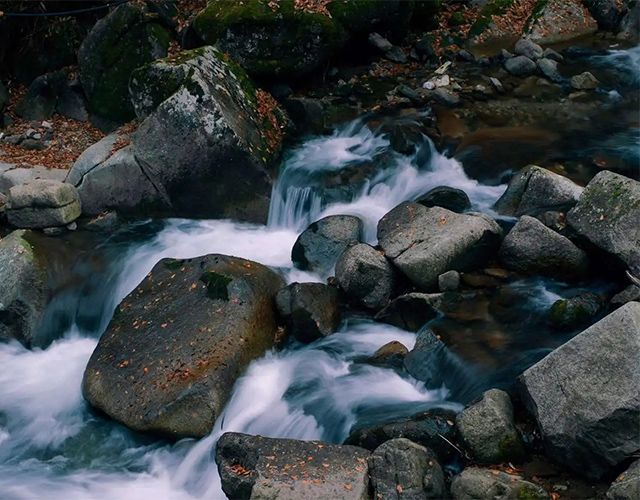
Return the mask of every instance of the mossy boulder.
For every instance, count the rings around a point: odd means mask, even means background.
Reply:
[[[134,111],[129,97],[128,84],[133,70],[155,59],[166,56],[170,40],[170,34],[162,25],[152,20],[143,9],[135,5],[128,3],[118,7],[107,16],[97,22],[82,43],[78,53],[78,60],[82,85],[88,100],[90,111],[99,117],[118,123],[123,123],[134,117]]]
[[[589,182],[577,204],[567,215],[567,221],[571,229],[581,237],[613,257],[625,266],[635,275],[640,275],[640,210],[640,182],[634,179],[605,170],[600,172]]]
[[[210,431],[228,399],[235,381],[249,362],[274,344],[277,332],[274,297],[284,283],[277,274],[260,264],[242,259],[220,255],[208,255],[184,261],[165,259],[159,262],[140,285],[123,300],[89,360],[83,380],[83,394],[89,402],[116,420],[135,430],[158,433],[177,438],[188,436],[202,437]]]
[[[48,301],[48,281],[44,256],[39,253],[29,239],[32,233],[24,230],[16,230],[0,240],[0,341],[17,340],[28,346],[32,344]]]
[[[389,0],[385,1],[375,0],[333,0],[327,7],[334,19],[353,35],[367,35],[372,32],[378,32],[397,41],[405,35],[409,27],[416,1],[410,0]]]
[[[285,114],[269,94],[256,88],[243,70],[225,54],[215,48],[207,46],[143,66],[132,75],[130,90],[135,110],[142,122],[132,139],[134,157],[157,190],[172,214],[199,217],[228,217],[263,222],[267,215],[271,185],[269,169],[278,157],[285,129],[288,122]]]
[[[344,30],[341,25],[325,13],[307,11],[295,6],[293,0],[284,0],[277,2],[271,2],[267,0],[247,0],[243,2],[232,2],[221,0],[214,0],[194,19],[193,28],[196,34],[207,44],[215,44],[239,63],[250,75],[260,77],[299,76],[313,71],[320,67],[338,47],[342,46],[346,39]]]
[[[134,134],[112,134],[88,149],[79,157],[66,180],[76,186],[82,199],[84,213],[94,215],[106,210],[114,210],[131,214],[215,218],[229,218],[258,222],[266,222],[271,190],[270,170],[278,156],[289,119],[269,94],[255,87],[245,72],[227,56],[215,48],[207,46],[146,64],[133,72],[129,87],[132,104],[141,124]],[[117,143],[129,144],[120,149],[114,148]]]

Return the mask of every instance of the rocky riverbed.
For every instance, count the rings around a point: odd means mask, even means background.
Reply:
[[[22,64],[16,54],[45,49],[32,40],[0,57],[6,63],[0,86],[0,231],[0,491],[9,499],[275,498],[416,499],[640,498],[640,53],[637,39],[640,4],[614,1],[381,2],[254,0],[243,2],[129,2],[52,23],[45,39],[72,32],[70,55]],[[0,16],[0,26],[18,39],[39,26]]]

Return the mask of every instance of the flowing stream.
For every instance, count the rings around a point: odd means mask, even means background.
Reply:
[[[359,317],[346,317],[338,333],[308,345],[291,343],[252,362],[236,385],[231,398],[210,435],[198,441],[189,439],[171,443],[137,434],[92,412],[81,396],[80,386],[84,368],[116,306],[144,277],[162,257],[187,258],[210,253],[222,253],[255,260],[278,270],[290,281],[323,281],[326,277],[294,269],[290,256],[294,241],[307,224],[329,214],[354,214],[364,219],[366,241],[376,244],[375,226],[380,217],[402,201],[414,199],[434,187],[444,185],[460,188],[470,196],[474,210],[488,212],[506,186],[487,186],[467,177],[461,163],[438,152],[426,137],[414,154],[402,155],[391,150],[388,138],[359,120],[337,129],[331,136],[310,138],[286,154],[273,194],[268,226],[223,220],[142,222],[124,228],[94,250],[107,264],[95,277],[84,263],[75,270],[85,277],[80,286],[54,297],[46,314],[54,326],[45,348],[28,350],[16,343],[0,344],[0,497],[4,499],[163,499],[224,498],[213,458],[217,437],[229,430],[269,436],[342,442],[354,425],[410,414],[435,406],[460,409],[450,390],[461,381],[444,379],[440,385],[426,384],[388,369],[368,365],[359,361],[393,339],[412,349],[415,334]],[[468,325],[439,317],[432,326],[444,335],[457,338],[458,355],[489,384],[499,385],[567,339],[544,330],[541,319],[549,305],[566,291],[566,284],[530,279],[510,284],[491,296],[471,295],[467,314],[473,316],[473,336]],[[345,171],[366,173],[348,185],[334,182],[336,175]],[[614,64],[638,53],[609,55]]]

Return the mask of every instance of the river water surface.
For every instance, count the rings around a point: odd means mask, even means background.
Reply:
[[[84,368],[116,306],[144,277],[162,257],[186,258],[211,253],[222,253],[254,260],[279,270],[288,281],[324,281],[326,277],[296,270],[290,260],[291,249],[299,233],[311,222],[329,214],[354,214],[364,219],[366,240],[374,245],[376,222],[399,202],[414,199],[435,186],[446,185],[462,189],[470,196],[474,210],[495,215],[490,208],[507,186],[482,184],[466,175],[463,164],[441,152],[426,137],[413,155],[393,153],[385,135],[371,128],[365,119],[340,126],[332,135],[308,139],[287,153],[274,189],[268,226],[222,220],[196,221],[187,220],[145,221],[128,225],[90,249],[72,268],[73,284],[61,289],[51,302],[41,348],[28,350],[16,343],[0,344],[0,497],[4,499],[163,499],[224,498],[213,458],[216,440],[223,431],[238,431],[269,436],[342,442],[354,426],[413,413],[434,406],[458,409],[463,406],[454,396],[465,382],[443,373],[437,385],[418,381],[385,368],[370,366],[359,361],[386,343],[397,339],[411,350],[416,335],[355,315],[345,319],[338,333],[308,345],[291,343],[251,363],[210,435],[202,439],[170,443],[133,433],[90,410],[81,396],[80,386]],[[525,279],[494,288],[491,292],[469,292],[460,308],[464,315],[434,319],[432,325],[474,376],[476,392],[485,387],[508,385],[518,373],[570,337],[550,330],[544,320],[547,309],[558,298],[580,290],[560,282]],[[611,134],[597,134],[582,145],[595,153],[636,160],[640,146],[637,124]],[[627,76],[622,89],[610,84],[611,99],[637,84],[640,48],[588,57],[593,67]],[[326,178],[334,173],[368,163],[379,166],[356,185],[327,187]],[[590,283],[584,289],[603,289],[607,285]]]

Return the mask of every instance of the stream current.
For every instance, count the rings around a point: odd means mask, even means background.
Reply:
[[[17,343],[0,344],[0,499],[23,499],[157,499],[224,498],[213,458],[217,438],[224,432],[235,431],[268,436],[343,442],[353,427],[407,415],[435,406],[459,409],[462,403],[452,396],[466,381],[444,374],[437,386],[358,361],[393,339],[412,349],[416,335],[360,316],[347,317],[336,334],[307,345],[292,342],[252,362],[235,385],[232,396],[210,435],[200,440],[185,439],[174,444],[135,433],[93,412],[82,398],[80,385],[85,366],[118,303],[135,287],[162,257],[187,258],[217,252],[254,260],[278,270],[289,281],[324,281],[326,277],[294,269],[290,251],[298,235],[309,223],[331,214],[354,214],[364,219],[366,242],[376,244],[376,222],[400,202],[417,198],[433,187],[446,185],[466,191],[475,210],[495,215],[490,208],[507,186],[485,185],[467,176],[461,162],[438,151],[426,136],[413,154],[403,155],[392,151],[387,137],[360,120],[338,127],[331,136],[311,137],[286,154],[273,193],[267,226],[223,220],[196,221],[177,219],[131,223],[86,253],[74,266],[77,282],[54,296],[47,311],[44,347],[29,350]],[[549,331],[544,319],[548,307],[570,289],[563,283],[532,278],[509,283],[489,293],[470,293],[462,305],[463,315],[434,319],[431,326],[480,382],[474,390],[511,383],[513,377],[571,336]],[[327,187],[326,180],[331,174],[366,164],[379,166],[358,185]],[[640,48],[613,52],[592,61],[623,70],[631,65],[638,75]],[[638,129],[593,146],[638,157]]]

